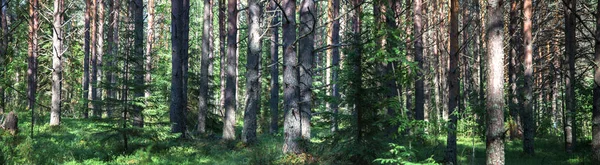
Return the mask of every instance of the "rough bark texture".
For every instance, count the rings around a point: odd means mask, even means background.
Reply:
[[[109,26],[108,37],[110,38],[108,41],[108,68],[116,67],[116,61],[118,53],[119,43],[119,26],[120,4],[120,0],[112,0],[108,2],[112,5],[111,6],[109,18]],[[116,99],[116,90],[113,88],[116,88],[116,75],[111,72],[107,72],[107,82],[110,83],[110,87],[107,91],[108,100]],[[112,106],[110,102],[106,109],[108,118],[112,117]]]
[[[6,117],[0,126],[0,128],[1,128],[8,131],[13,135],[17,135],[16,134],[18,131],[18,118],[15,112],[16,111],[12,111],[4,116]]]
[[[315,4],[313,0],[303,0],[300,7],[300,17],[299,36],[302,38],[299,38],[299,60],[300,66],[299,71],[300,81],[299,85],[300,93],[300,105],[302,134],[302,138],[307,141],[310,141],[311,133],[310,121],[312,114],[312,90],[314,57],[314,44],[316,20],[318,15],[316,12]]]
[[[565,148],[568,154],[574,151],[576,142],[575,129],[575,97],[575,81],[575,55],[577,54],[576,45],[576,38],[575,33],[576,23],[575,19],[576,15],[575,11],[576,7],[576,0],[565,0],[565,24],[565,44],[565,49],[568,60],[568,74],[565,78],[566,84],[566,113],[564,126]]]
[[[130,2],[133,15],[134,27],[134,59],[138,62],[134,62],[134,67],[135,71],[139,73],[143,73],[144,69],[144,46],[143,42],[144,34],[143,29],[144,31],[144,20],[143,9],[144,7],[143,0],[134,0]],[[144,107],[135,105],[132,112],[133,126],[140,127],[144,127],[144,118],[142,112]],[[141,86],[137,86],[134,88],[134,95],[136,101],[144,96],[144,91],[145,87]],[[134,82],[144,82],[144,74],[134,74]]]
[[[102,87],[101,83],[102,83],[103,74],[102,69],[103,71],[104,41],[104,24],[105,6],[103,2],[105,0],[97,0],[97,10],[96,41],[95,50],[96,48],[96,68],[93,73],[96,74],[96,101],[99,101],[95,105],[94,110],[95,108],[97,113],[100,118],[102,115],[102,104],[103,96]]]
[[[226,20],[226,3],[225,5],[226,0],[219,0],[219,5],[218,3],[219,9],[218,17],[219,21],[219,39],[220,45],[219,43],[220,61],[220,97],[219,102],[220,100],[219,107],[220,115],[224,117],[224,112],[225,106],[224,108],[225,94],[225,88],[226,60],[226,56],[227,54],[225,45],[227,44],[226,39],[227,41]]]
[[[592,123],[592,157],[596,162],[600,162],[600,67],[596,64],[600,64],[600,3],[598,3],[596,7],[596,29],[595,36],[596,34],[595,47],[595,56],[594,61],[596,65],[594,65],[594,78],[593,100]]]
[[[88,113],[89,101],[88,97],[89,95],[89,80],[90,58],[90,43],[91,39],[90,32],[91,28],[90,30],[91,19],[90,21],[91,13],[91,2],[90,0],[86,0],[85,2],[86,4],[85,15],[84,19],[85,23],[84,46],[84,59],[83,63],[84,65],[84,69],[82,87],[82,97],[84,101],[83,109],[84,109],[82,113],[84,118],[88,118],[89,112]]]
[[[208,20],[212,20],[213,16],[212,11],[212,0],[204,0],[204,19],[202,39],[201,71],[200,76],[199,107],[198,122],[197,131],[202,134],[206,133],[206,116],[208,111],[209,85],[209,58],[212,57],[213,49],[213,37],[212,32],[213,28],[212,26],[213,22]]]
[[[247,94],[245,111],[244,116],[244,122],[242,134],[242,141],[246,143],[253,143],[256,141],[257,115],[260,109],[260,92],[261,90],[259,70],[261,50],[261,31],[260,27],[262,7],[257,0],[248,0],[248,48],[246,68],[247,68],[246,75],[247,82],[246,89]]]
[[[339,46],[340,42],[340,22],[339,18],[340,6],[340,0],[329,0],[330,10],[328,11],[330,26],[328,45],[332,46],[332,48],[328,50],[328,59],[331,59],[330,63],[327,63],[332,66],[328,70],[330,73],[330,79],[329,83],[331,87],[331,96],[333,101],[329,103],[329,108],[333,115],[332,118],[332,127],[331,129],[333,133],[338,130],[337,116],[338,110],[338,102],[340,98],[338,82],[338,72],[340,57],[340,50]]]
[[[91,61],[90,60],[91,70],[90,77],[89,94],[88,98],[91,102],[92,113],[93,117],[100,117],[99,102],[97,95],[97,83],[98,85],[97,76],[97,71],[98,67],[97,62],[98,58],[97,57],[97,51],[96,47],[98,39],[97,30],[97,21],[98,15],[97,11],[98,11],[97,0],[91,0],[90,23],[91,21],[90,27],[90,31],[91,39],[90,43]]]
[[[413,19],[414,23],[414,29],[415,36],[414,41],[414,45],[415,62],[417,62],[418,68],[416,72],[417,77],[415,81],[415,120],[424,120],[424,102],[425,104],[424,95],[424,79],[423,75],[424,69],[423,62],[424,64],[423,55],[423,37],[422,14],[422,4],[423,6],[422,0],[413,0],[413,9],[414,15]]]
[[[62,0],[54,0],[53,27],[53,32],[52,43],[53,47],[52,64],[52,75],[51,104],[50,125],[53,126],[60,125],[61,103],[61,96],[62,82],[61,84],[63,66],[62,68],[62,53],[63,55],[62,46],[63,37],[62,34],[62,19],[63,21],[62,12]]]
[[[153,53],[154,35],[154,18],[155,20],[154,12],[155,14],[154,7],[154,0],[148,0],[147,9],[148,11],[148,15],[147,19],[148,23],[147,28],[147,39],[146,43],[145,66],[145,72],[144,81],[146,85],[146,88],[144,94],[146,105],[148,105],[148,99],[150,98],[151,94],[151,89],[152,79],[151,75],[152,71],[152,57]],[[212,22],[210,21],[204,21],[207,22]]]
[[[270,99],[269,101],[271,113],[270,129],[270,133],[274,134],[278,132],[279,128],[278,121],[279,123],[279,91],[280,87],[279,80],[279,31],[280,11],[277,6],[277,2],[271,0],[270,5],[270,10],[276,10],[272,21],[271,22],[271,33],[272,31],[271,39],[270,58],[271,56],[270,69],[271,76],[270,85],[271,86],[270,93]]]
[[[487,65],[489,68],[487,71],[487,88],[486,92],[487,98],[486,102],[487,120],[486,145],[486,153],[487,155],[486,164],[491,165],[500,165],[504,164],[504,117],[503,113],[504,105],[504,98],[503,94],[504,90],[504,70],[503,33],[503,11],[502,0],[488,0],[486,34],[488,38],[487,43]]]
[[[184,60],[188,55],[187,39],[184,35],[188,34],[188,29],[185,24],[189,24],[189,9],[190,5],[188,0],[171,0],[172,4],[171,8],[172,12],[172,18],[171,27],[172,31],[171,35],[172,49],[172,68],[171,91],[170,117],[171,127],[171,132],[176,133],[184,133],[186,128],[185,120],[185,116],[184,87],[184,77],[183,73],[184,69]],[[185,137],[185,134],[181,135]]]
[[[519,114],[519,101],[520,99],[518,94],[517,79],[517,73],[520,69],[520,68],[517,62],[518,56],[518,51],[520,46],[519,42],[519,38],[517,34],[518,26],[518,12],[519,0],[512,0],[511,3],[510,13],[510,17],[509,34],[511,35],[510,42],[509,62],[508,71],[510,90],[508,94],[510,115],[512,119],[509,130],[510,130],[510,139],[518,139],[522,138],[521,122]]]
[[[449,69],[447,74],[448,96],[448,110],[447,112],[450,120],[448,124],[448,136],[447,140],[446,161],[452,164],[457,164],[456,128],[457,124],[457,116],[454,112],[458,105],[459,97],[459,82],[458,78],[459,74],[458,62],[459,58],[459,48],[458,37],[459,30],[458,23],[459,7],[458,0],[451,0],[450,29],[450,44],[449,65]]]
[[[304,145],[301,145],[299,139],[301,139],[302,134],[299,104],[299,83],[298,79],[299,75],[298,70],[298,57],[296,53],[296,47],[295,43],[296,39],[296,0],[282,0],[283,14],[284,17],[283,22],[283,52],[284,68],[283,72],[284,90],[284,138],[283,153],[293,153],[297,154],[305,152]]]
[[[521,115],[521,118],[523,122],[524,135],[523,142],[523,151],[527,154],[534,155],[534,147],[535,125],[533,115],[533,108],[532,104],[533,98],[533,56],[533,48],[532,25],[532,12],[533,8],[532,4],[532,0],[524,0],[523,7],[524,11],[523,12],[524,15],[523,26],[524,56],[525,54],[524,63],[524,93],[523,104],[524,108]]]
[[[27,57],[28,65],[27,75],[28,79],[27,83],[28,85],[27,91],[28,103],[28,107],[31,112],[31,117],[32,115],[31,122],[32,126],[31,129],[31,136],[33,136],[33,126],[35,122],[35,117],[34,113],[36,100],[37,78],[37,73],[38,63],[37,59],[38,55],[38,33],[37,33],[39,26],[39,19],[38,14],[39,0],[29,0],[29,28],[28,51],[28,59]]]
[[[225,94],[224,103],[225,111],[223,131],[223,140],[234,140],[236,137],[235,133],[236,115],[236,88],[237,76],[236,72],[237,64],[237,27],[238,29],[237,20],[237,0],[228,0],[228,4],[227,9],[228,13],[227,44],[227,56],[226,75]]]

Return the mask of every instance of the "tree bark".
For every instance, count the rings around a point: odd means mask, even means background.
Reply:
[[[293,153],[297,154],[305,152],[305,149],[298,139],[302,138],[301,120],[299,116],[301,115],[299,107],[299,83],[298,79],[299,75],[298,70],[298,57],[296,53],[296,44],[295,46],[296,38],[296,0],[282,0],[283,12],[284,19],[283,20],[283,39],[284,61],[284,71],[283,75],[284,87],[284,138],[283,153]]]
[[[509,33],[511,36],[510,41],[509,64],[508,68],[510,91],[508,94],[510,115],[514,124],[510,124],[510,139],[518,139],[522,138],[521,120],[520,115],[519,108],[519,102],[520,98],[518,94],[517,79],[517,73],[520,68],[519,68],[516,60],[518,59],[519,55],[517,52],[519,48],[519,41],[517,33],[518,25],[518,8],[519,0],[511,0],[510,16],[510,20]]]
[[[327,70],[329,71],[331,76],[328,85],[332,86],[331,87],[331,94],[332,100],[329,104],[329,108],[333,115],[332,118],[332,129],[331,127],[332,132],[338,131],[338,121],[337,117],[338,111],[338,102],[340,98],[338,82],[338,73],[340,57],[340,22],[339,18],[340,6],[340,0],[329,0],[330,10],[328,11],[330,26],[330,30],[328,44],[332,46],[327,53],[331,60],[329,64],[331,68]]]
[[[90,30],[91,20],[91,0],[87,0],[85,1],[86,5],[84,21],[85,22],[84,47],[84,59],[83,63],[84,65],[84,69],[82,85],[82,91],[84,103],[83,107],[83,116],[84,118],[88,118],[89,112],[89,98],[88,100],[89,94],[89,82],[90,76],[89,72],[90,64],[90,46],[91,38],[90,34],[91,28]]]
[[[459,99],[459,78],[458,80],[459,72],[458,63],[459,57],[458,32],[459,34],[458,23],[459,7],[458,0],[451,0],[450,27],[450,46],[449,63],[449,67],[447,79],[448,91],[448,115],[450,120],[448,126],[447,150],[446,151],[446,161],[452,164],[457,164],[456,128],[457,124],[457,116],[454,112],[458,104]]]
[[[305,141],[310,141],[311,133],[310,121],[312,114],[312,94],[313,71],[312,73],[314,62],[314,44],[316,20],[318,16],[316,12],[315,4],[313,0],[303,0],[300,7],[300,19],[299,36],[302,38],[299,38],[299,60],[300,66],[299,71],[300,81],[299,85],[300,93],[300,104],[302,137]]]
[[[97,21],[96,30],[97,28],[96,35],[96,69],[93,71],[96,75],[96,84],[95,82],[96,88],[96,99],[95,109],[97,109],[98,116],[101,117],[102,115],[102,103],[97,103],[103,101],[103,94],[101,84],[102,84],[103,72],[102,73],[103,68],[104,44],[104,22],[105,6],[103,2],[105,0],[98,0],[96,5],[97,7]]]
[[[531,23],[533,9],[532,0],[524,0],[523,7],[524,20],[523,21],[523,35],[525,59],[524,60],[524,97],[523,102],[524,108],[522,113],[521,118],[523,122],[524,133],[523,146],[523,151],[527,154],[534,155],[534,144],[535,128],[533,114],[533,109],[532,105],[533,97],[532,93],[533,89],[533,48],[532,25],[532,21]]]
[[[53,27],[53,33],[52,42],[53,46],[52,67],[53,65],[52,74],[51,104],[50,125],[53,126],[60,125],[61,113],[61,100],[62,78],[62,69],[63,71],[62,62],[62,56],[63,52],[62,48],[63,40],[62,28],[63,14],[62,15],[63,9],[63,4],[62,0],[54,0]]]
[[[143,6],[144,8],[143,0],[134,0],[130,2],[130,6],[132,10],[134,25],[134,54],[136,62],[134,62],[134,66],[135,70],[139,73],[143,73],[144,69],[144,46],[143,42],[144,34],[143,30],[144,28],[143,22],[144,24]],[[140,127],[144,127],[144,120],[142,112],[144,107],[137,105],[133,109],[132,116],[133,122],[133,126]],[[137,100],[144,97],[144,92],[145,87],[141,86],[136,86],[134,89],[134,94],[135,100]],[[134,74],[134,82],[144,82],[144,74]],[[185,86],[185,80],[184,83]]]
[[[576,17],[575,13],[576,5],[577,4],[576,0],[566,0],[564,8],[565,14],[565,49],[568,60],[568,76],[565,77],[566,81],[566,111],[567,109],[564,126],[565,148],[567,153],[571,153],[574,151],[576,142],[575,128],[575,115],[576,111],[575,106],[575,74],[575,57],[577,53],[576,36],[575,32],[576,24]]]
[[[259,70],[261,50],[261,31],[260,27],[261,19],[262,7],[258,1],[259,0],[248,0],[248,48],[246,68],[247,68],[246,75],[247,83],[246,88],[247,96],[244,117],[244,122],[242,134],[242,141],[246,143],[253,143],[256,141],[257,115],[260,109],[260,92],[261,90]]]
[[[592,157],[596,162],[600,162],[600,67],[597,65],[600,64],[600,3],[598,3],[596,7],[596,21],[595,44],[594,73],[593,105],[592,118]]]
[[[208,111],[209,91],[209,65],[210,57],[212,57],[213,51],[213,38],[212,31],[213,29],[212,24],[213,22],[211,21],[213,17],[212,12],[212,0],[204,0],[204,19],[202,39],[202,47],[201,68],[200,79],[199,108],[198,122],[197,131],[202,134],[206,133],[206,117]]]
[[[99,102],[97,95],[97,87],[98,83],[97,78],[97,74],[98,64],[97,66],[98,59],[98,55],[96,47],[98,39],[97,29],[98,29],[97,23],[98,19],[98,0],[92,0],[91,3],[90,20],[91,24],[90,31],[91,39],[90,43],[91,59],[90,63],[91,67],[90,79],[89,94],[88,98],[93,103],[91,104],[92,112],[93,117],[100,117]]]
[[[503,112],[504,106],[504,98],[503,94],[504,90],[504,70],[503,33],[503,8],[501,0],[488,0],[486,34],[488,36],[487,45],[487,65],[489,68],[487,71],[487,88],[486,92],[487,98],[486,102],[487,120],[486,147],[486,153],[487,155],[486,164],[491,165],[500,165],[504,164],[504,116]]]
[[[279,91],[280,87],[279,80],[279,31],[280,11],[277,6],[277,1],[270,1],[270,10],[276,10],[272,21],[271,22],[271,33],[272,31],[271,40],[270,56],[271,58],[271,66],[270,71],[271,75],[270,86],[271,86],[270,93],[270,99],[269,101],[271,113],[270,132],[271,134],[275,134],[279,129],[278,123],[279,121]]]
[[[39,19],[38,14],[39,0],[29,0],[29,28],[28,51],[28,67],[27,74],[28,80],[27,82],[28,86],[27,90],[28,102],[28,107],[31,112],[31,136],[33,139],[33,128],[35,121],[35,117],[34,113],[36,101],[37,80],[38,56],[38,33],[37,33],[39,26]]]
[[[226,64],[226,54],[227,56],[226,47],[227,42],[226,19],[226,12],[227,8],[226,3],[225,5],[226,0],[219,0],[219,12],[218,16],[219,22],[219,35],[220,47],[219,45],[220,51],[219,49],[220,55],[220,97],[219,101],[220,101],[219,105],[220,113],[223,117],[224,116],[225,104],[224,106],[225,98],[225,86]]]
[[[153,54],[154,34],[154,21],[155,17],[154,4],[154,0],[148,0],[147,11],[148,9],[148,13],[147,34],[146,48],[145,67],[145,72],[144,81],[146,85],[146,88],[144,92],[145,102],[146,105],[148,105],[151,94],[152,78],[151,74],[152,72],[152,58]],[[210,21],[204,21],[207,22],[212,22]]]
[[[9,13],[7,12],[8,6],[8,0],[0,0],[0,35],[2,36],[2,40],[0,43],[0,78],[5,79],[6,79],[5,75],[6,65],[5,63],[7,58],[8,44],[9,36],[7,14]],[[5,95],[5,90],[4,84],[0,84],[0,114],[3,114],[4,112],[6,100]]]
[[[413,0],[413,7],[414,15],[413,19],[414,23],[414,29],[415,37],[413,42],[415,58],[415,62],[417,62],[417,68],[416,73],[417,77],[415,81],[415,120],[424,120],[424,106],[425,102],[424,97],[424,78],[423,74],[425,67],[424,69],[423,63],[425,62],[423,58],[423,40],[422,11],[422,4],[423,6],[422,0]]]
[[[118,53],[119,43],[119,30],[120,0],[112,0],[108,2],[111,4],[109,23],[108,37],[111,37],[108,41],[109,56],[108,57],[108,68],[116,67],[116,61]],[[107,81],[110,85],[110,87],[107,91],[108,100],[116,99],[116,75],[111,72],[107,72]],[[112,118],[112,106],[109,100],[109,105],[106,109],[108,118]]]
[[[171,35],[172,49],[172,63],[171,96],[170,112],[171,132],[176,133],[182,133],[181,137],[185,137],[185,131],[186,127],[185,120],[185,116],[184,87],[184,74],[183,76],[184,68],[184,60],[188,55],[188,41],[186,37],[189,25],[189,9],[190,5],[188,0],[171,0],[172,4],[171,9],[172,13],[171,17],[172,17],[171,27],[172,31]]]
[[[348,55],[348,66],[351,66],[351,74],[349,77],[350,83],[348,95],[349,102],[348,104],[354,106],[354,110],[356,135],[355,144],[359,145],[362,144],[364,128],[366,126],[363,122],[364,112],[364,102],[362,96],[363,92],[362,81],[362,54],[361,25],[362,21],[361,18],[362,10],[361,6],[363,2],[360,0],[351,0],[351,6],[353,6],[354,10],[351,20],[352,21],[351,28],[353,36],[353,44],[354,52]]]
[[[228,0],[228,4],[227,8],[228,14],[228,20],[227,22],[228,26],[227,35],[227,56],[225,94],[225,111],[223,131],[223,140],[235,140],[236,136],[235,134],[236,114],[236,88],[237,76],[236,72],[237,64],[237,27],[238,29],[237,20],[237,0]]]

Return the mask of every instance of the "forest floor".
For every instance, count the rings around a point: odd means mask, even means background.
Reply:
[[[249,147],[238,141],[228,142],[221,142],[218,137],[192,137],[193,140],[177,138],[177,135],[170,134],[168,125],[164,124],[153,126],[147,126],[143,129],[119,129],[118,120],[94,119],[74,119],[64,118],[61,127],[50,127],[46,124],[38,126],[34,129],[34,142],[30,137],[28,121],[20,120],[20,132],[14,138],[5,132],[0,132],[0,164],[161,164],[292,164],[299,161],[281,154],[281,145],[284,138],[280,135],[272,135],[264,134],[259,136],[259,142]],[[520,141],[506,141],[506,164],[524,165],[541,164],[545,165],[560,164],[592,164],[589,158],[590,153],[585,151],[590,145],[581,146],[575,154],[565,154],[561,139],[557,137],[544,139],[540,138],[536,139],[536,156],[523,155]],[[472,159],[473,140],[469,137],[459,137],[458,148],[459,164],[485,164],[485,144],[479,140],[474,142],[475,159]],[[418,143],[414,142],[410,144],[416,154],[418,159],[422,160],[431,157],[438,161],[443,160],[445,148],[444,144],[445,138],[439,138],[430,142]],[[333,163],[317,159],[316,164],[340,164],[351,163],[348,161],[344,161]],[[122,132],[128,132],[128,145],[126,150],[123,144]],[[408,145],[405,141],[398,143]],[[318,142],[319,138],[312,140]]]

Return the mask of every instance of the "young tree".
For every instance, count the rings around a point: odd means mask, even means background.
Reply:
[[[595,54],[594,63],[594,78],[593,101],[592,122],[592,152],[593,156],[592,157],[596,162],[600,162],[600,67],[597,65],[600,64],[600,2],[596,6],[596,20],[595,45],[595,49],[594,56]]]
[[[566,84],[566,108],[564,125],[565,147],[567,153],[572,153],[575,148],[576,141],[575,128],[575,114],[576,110],[575,103],[575,57],[577,53],[576,46],[576,34],[575,30],[576,26],[576,10],[575,12],[577,1],[575,0],[565,0],[565,7],[564,11],[565,23],[565,50],[568,60],[568,74],[565,78]]]
[[[317,16],[315,5],[313,0],[302,0],[300,8],[300,18],[299,37],[299,49],[298,47],[299,55],[299,72],[300,80],[299,84],[300,94],[300,102],[299,104],[301,116],[302,138],[307,141],[310,141],[311,134],[310,125],[312,106],[312,87],[313,77],[312,79],[314,60],[314,44],[316,20]]]
[[[33,129],[35,118],[34,112],[35,108],[36,100],[37,78],[38,58],[37,60],[38,54],[38,33],[37,33],[39,26],[39,19],[38,14],[39,0],[29,0],[29,23],[28,56],[27,60],[28,64],[27,74],[28,80],[27,82],[28,86],[27,90],[28,104],[29,109],[31,112],[32,119],[31,122],[31,135],[33,138]]]
[[[190,5],[188,0],[171,0],[171,16],[172,20],[171,24],[172,34],[171,32],[172,52],[171,96],[170,111],[171,132],[176,133],[182,133],[182,137],[185,137],[185,133],[186,126],[185,121],[184,82],[184,60],[188,55],[188,38],[184,36],[189,32],[189,21],[189,9]]]
[[[278,125],[279,119],[279,88],[280,90],[279,78],[279,30],[280,12],[277,5],[278,2],[274,1],[270,1],[270,10],[274,10],[274,16],[271,22],[271,49],[270,47],[271,65],[270,69],[271,76],[270,87],[271,85],[270,98],[269,102],[271,113],[270,133],[275,134],[279,129]]]
[[[487,72],[487,88],[486,93],[487,97],[486,102],[487,119],[486,150],[487,155],[486,164],[491,165],[499,165],[504,164],[504,116],[503,112],[504,106],[504,98],[503,94],[504,90],[504,62],[503,27],[503,11],[502,0],[489,0],[487,10],[488,14],[486,28],[487,26],[486,35],[488,36],[487,45],[487,65],[489,68]]]
[[[227,56],[225,94],[225,98],[224,105],[225,111],[223,131],[223,140],[234,140],[236,135],[235,136],[236,104],[236,88],[237,76],[236,72],[237,64],[237,27],[238,29],[237,20],[237,0],[228,0],[227,9],[229,17],[227,21],[228,25],[227,36]]]
[[[63,0],[54,0],[53,26],[53,35],[52,39],[53,47],[52,64],[53,68],[52,71],[52,90],[51,106],[50,125],[53,126],[60,125],[61,113],[61,103],[62,75],[63,65],[62,67],[63,41],[62,27],[63,17]]]
[[[246,87],[247,96],[244,117],[244,124],[242,134],[242,140],[246,143],[252,143],[256,141],[257,118],[257,114],[260,108],[260,77],[259,70],[261,50],[261,30],[260,28],[262,8],[257,0],[248,0],[248,47],[247,62],[246,66],[247,70],[246,75],[247,83]]]
[[[533,99],[532,89],[534,84],[533,83],[533,49],[532,26],[532,11],[533,9],[532,0],[524,0],[523,7],[523,12],[524,16],[523,21],[523,31],[524,51],[525,55],[524,64],[524,95],[523,104],[524,108],[522,112],[521,118],[523,122],[524,133],[523,144],[523,151],[528,154],[533,155],[534,153],[534,147],[535,125],[533,117],[533,107],[532,103]]]
[[[298,70],[298,57],[296,53],[296,12],[295,14],[296,6],[296,0],[282,0],[283,14],[283,44],[284,68],[283,72],[284,88],[284,138],[283,153],[295,153],[297,154],[305,152],[304,145],[300,144],[298,139],[302,138],[301,120],[299,116],[301,115],[299,107],[299,83],[298,79],[299,75]]]
[[[459,70],[458,66],[459,54],[458,36],[459,30],[458,23],[459,7],[458,0],[451,0],[450,27],[450,41],[449,68],[447,80],[448,84],[448,95],[449,99],[448,104],[448,114],[450,121],[448,125],[448,132],[446,156],[446,161],[452,164],[457,164],[457,156],[456,158],[457,150],[456,145],[457,141],[456,132],[457,120],[457,116],[454,112],[458,104],[459,90],[459,79],[458,81]]]
[[[202,39],[202,51],[201,64],[199,100],[199,110],[197,131],[202,134],[206,132],[206,115],[208,111],[209,85],[209,58],[212,57],[213,49],[213,39],[212,32],[213,28],[212,26],[213,22],[208,20],[212,20],[213,17],[212,12],[212,0],[204,0],[204,19]]]

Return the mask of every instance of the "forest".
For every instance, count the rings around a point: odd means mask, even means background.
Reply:
[[[0,164],[340,164],[471,164],[503,165],[508,164],[600,164],[600,3],[596,0],[278,0],[0,0]]]

